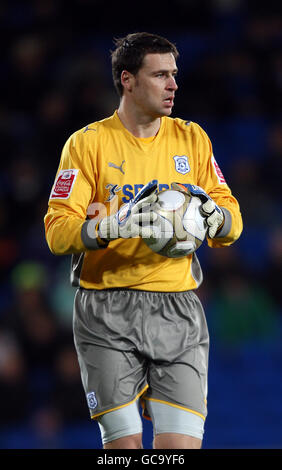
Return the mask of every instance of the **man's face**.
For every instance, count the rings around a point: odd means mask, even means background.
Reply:
[[[175,80],[177,69],[175,59],[172,53],[158,54],[159,53],[153,54],[149,53],[144,57],[143,64],[137,74],[133,77],[132,81],[131,96],[139,111],[153,118],[170,115],[174,104],[174,99],[175,93],[178,87]]]

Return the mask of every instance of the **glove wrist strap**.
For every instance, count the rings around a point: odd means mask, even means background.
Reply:
[[[106,248],[108,246],[109,242],[110,241],[104,238],[100,237],[99,232],[99,226],[100,220],[96,225],[95,229],[95,233],[98,245],[101,247]]]

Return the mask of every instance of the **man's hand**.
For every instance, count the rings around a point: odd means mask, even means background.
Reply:
[[[151,226],[146,224],[152,223],[157,219],[157,214],[150,210],[150,205],[157,200],[156,192],[158,184],[158,180],[153,180],[145,185],[130,202],[122,206],[116,214],[106,217],[99,222],[97,230],[99,237],[107,242],[119,238],[132,238],[141,236],[143,238],[150,238],[154,234]],[[147,226],[142,226],[143,222]]]
[[[194,185],[188,184],[187,187],[188,192],[192,195],[200,198],[202,202],[201,211],[202,215],[206,217],[206,220],[209,227],[208,230],[208,235],[210,238],[214,238],[223,226],[225,218],[223,212],[219,206],[215,202],[201,187]]]

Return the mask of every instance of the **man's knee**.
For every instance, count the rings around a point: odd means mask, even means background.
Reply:
[[[105,444],[104,445],[104,449],[141,449],[142,447],[142,434],[133,434],[135,435],[131,435],[116,439],[112,441]]]
[[[198,438],[192,436],[184,435],[176,433],[164,433],[160,434],[157,434],[154,439],[154,448],[157,449],[201,449],[202,445],[202,440]]]

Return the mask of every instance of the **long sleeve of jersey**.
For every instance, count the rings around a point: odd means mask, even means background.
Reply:
[[[218,165],[213,154],[212,144],[209,138],[200,126],[196,125],[199,131],[198,135],[199,137],[198,145],[199,157],[199,167],[198,186],[204,188],[207,193],[222,209],[225,217],[225,223],[218,235],[213,239],[207,238],[208,244],[212,248],[228,246],[238,239],[242,231],[243,226],[241,213],[238,202],[232,194]]]
[[[95,185],[95,173],[96,175],[95,163],[89,154],[88,139],[83,138],[82,133],[78,131],[69,138],[64,147],[62,153],[60,163],[50,197],[49,202],[49,208],[44,220],[47,243],[52,253],[57,255],[61,255],[79,253],[86,250],[81,236],[82,228],[87,216],[87,209],[94,197]]]

